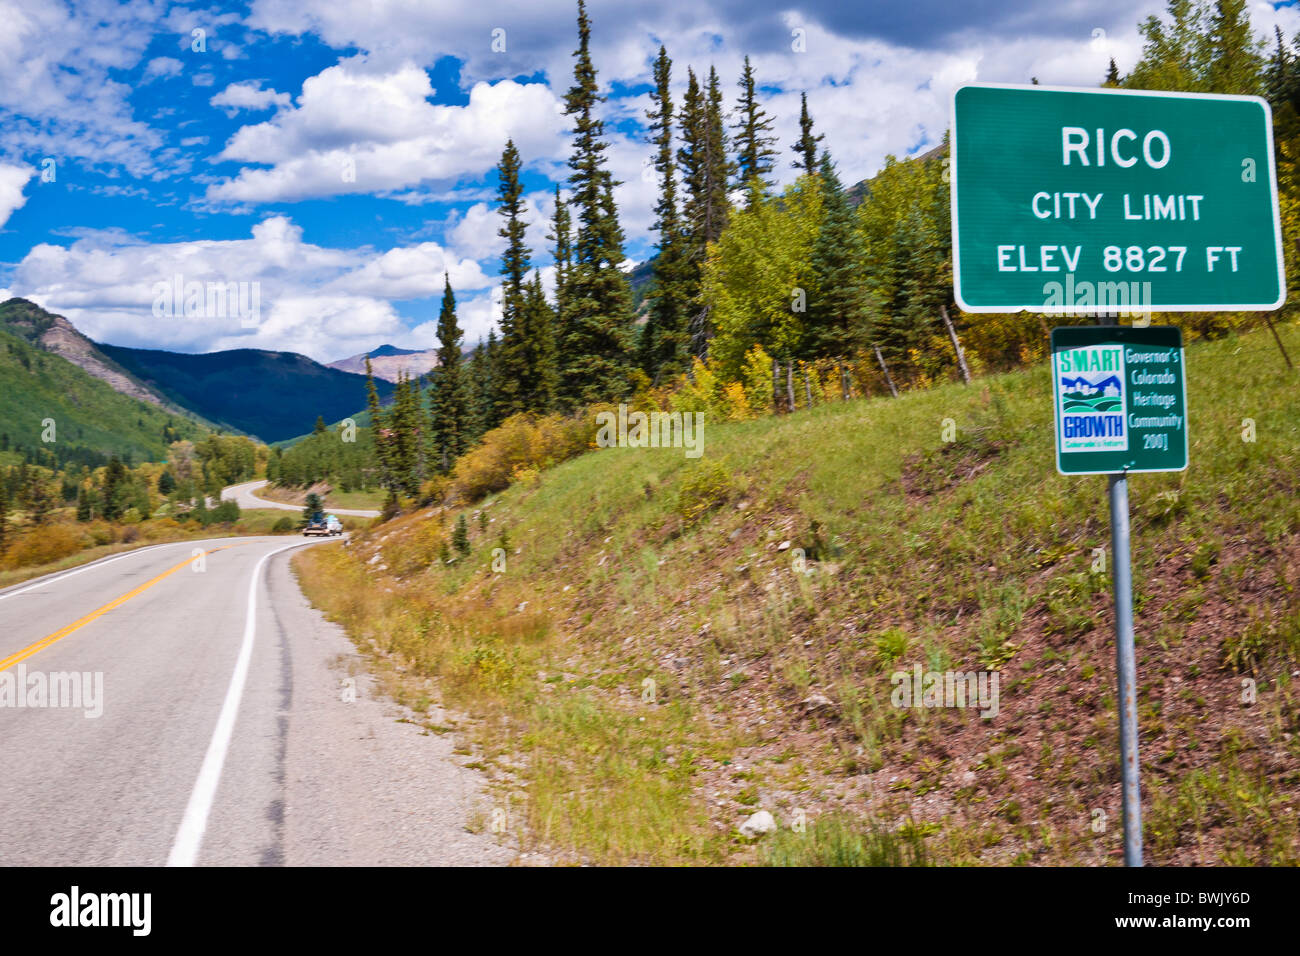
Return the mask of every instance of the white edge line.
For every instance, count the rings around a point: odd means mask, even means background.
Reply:
[[[117,561],[142,554],[159,548],[172,546],[178,544],[188,544],[188,541],[162,543],[132,550],[126,553],[91,562],[81,567],[62,572],[56,572],[39,577],[24,587],[0,593],[0,601],[16,596],[46,585],[56,583],[84,572],[104,567]]]
[[[256,601],[262,569],[271,556],[312,542],[296,542],[263,554],[254,568],[249,585],[246,621],[242,643],[217,722],[168,859],[167,866],[195,866],[231,739],[250,665],[256,630]]]

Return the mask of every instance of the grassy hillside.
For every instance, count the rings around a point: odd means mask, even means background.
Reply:
[[[499,803],[526,841],[575,860],[672,862],[913,862],[1118,864],[1121,848],[1112,607],[1107,573],[1097,570],[1097,548],[1109,549],[1104,477],[1061,477],[1054,470],[1049,377],[1045,367],[902,396],[852,401],[757,421],[705,425],[705,457],[693,462],[675,450],[605,449],[576,458],[467,512],[471,553],[447,565],[456,513],[429,509],[377,527],[346,548],[311,549],[296,560],[310,598],[347,625],[403,698],[423,711],[435,696],[479,719],[462,726],[466,756],[493,772]],[[1286,372],[1266,332],[1191,346],[1188,356],[1192,467],[1185,473],[1131,479],[1143,797],[1149,862],[1300,864],[1300,376]],[[890,675],[919,665],[928,670],[999,670],[1000,712],[989,720],[972,710],[894,708]],[[782,830],[753,845],[736,828],[759,807],[773,812]],[[446,733],[455,722],[433,706],[428,729]],[[945,418],[957,424],[956,441],[943,442]],[[1294,325],[1283,330],[1294,352],[1300,344]]]
[[[214,423],[273,442],[308,433],[319,414],[328,422],[339,420],[366,406],[365,376],[327,368],[300,354],[247,349],[238,349],[202,354],[190,354],[102,345],[98,348],[124,368],[174,402]],[[394,385],[380,380],[375,382],[382,400],[390,398]]]
[[[122,394],[57,355],[47,353],[19,337],[0,328],[0,437],[0,452],[17,446],[48,449],[62,461],[78,460],[91,461],[97,456],[124,455],[135,461],[164,459],[169,441],[184,438],[196,439],[204,432],[197,424],[160,408]],[[42,443],[43,420],[54,419],[56,442]]]

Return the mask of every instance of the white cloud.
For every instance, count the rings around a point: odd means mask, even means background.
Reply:
[[[177,75],[182,71],[183,65],[181,61],[171,57],[157,57],[149,61],[146,65],[144,73],[145,79],[165,78]]]
[[[267,122],[240,128],[217,159],[257,164],[268,168],[245,167],[237,176],[208,188],[209,202],[260,203],[353,193],[382,193],[432,182],[453,182],[462,177],[478,177],[495,165],[507,139],[512,137],[528,163],[555,158],[563,147],[564,122],[556,95],[542,83],[522,84],[509,80],[474,85],[467,106],[435,105],[428,100],[434,94],[426,71],[410,63],[390,71],[377,71],[361,56],[328,68],[305,82],[296,107],[283,109]]]
[[[394,306],[395,301],[441,295],[445,270],[457,288],[487,289],[492,281],[476,265],[431,242],[379,252],[368,249],[335,249],[304,242],[301,228],[282,216],[273,216],[255,225],[249,239],[148,244],[116,231],[83,231],[70,248],[44,243],[35,246],[15,268],[11,283],[14,295],[23,295],[69,318],[82,332],[99,341],[196,352],[245,347],[298,351],[323,361],[368,349],[385,340],[401,345],[416,341]],[[261,320],[255,328],[242,328],[238,316],[194,318],[152,314],[158,283],[170,284],[178,274],[187,283],[257,283]]]
[[[183,169],[188,161],[162,149],[163,137],[154,129],[133,119],[129,86],[113,79],[110,71],[134,69],[153,37],[159,10],[150,0],[128,0],[122,3],[92,2],[73,6],[54,0],[0,0],[0,119],[4,128],[0,154],[36,156],[51,155],[78,162],[87,168],[120,167],[137,176],[149,175],[160,168]]]
[[[245,81],[231,84],[210,99],[210,104],[219,107],[225,107],[227,114],[232,116],[241,110],[260,111],[275,107],[288,107],[292,101],[289,94],[278,92],[273,89],[262,89],[262,81]]]
[[[23,192],[25,185],[35,173],[35,170],[29,167],[4,164],[0,163],[0,228],[2,228],[14,211],[22,207],[27,199]]]

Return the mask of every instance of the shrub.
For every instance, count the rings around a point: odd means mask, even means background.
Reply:
[[[241,512],[238,503],[232,500],[224,500],[208,513],[205,524],[218,523],[232,523],[239,520]]]
[[[708,512],[724,503],[735,490],[731,478],[720,462],[700,462],[689,468],[680,488],[676,512],[688,526],[694,524]]]
[[[295,520],[287,516],[278,519],[272,527],[272,533],[278,534],[291,532],[295,530],[296,524]]]
[[[425,570],[436,560],[443,559],[446,551],[446,543],[438,520],[426,519],[408,533],[394,536],[382,546],[383,561],[395,575],[406,575]]]
[[[454,470],[455,485],[468,501],[473,502],[509,486],[514,475],[528,469],[543,470],[586,451],[595,430],[594,415],[591,419],[555,415],[540,417],[527,414],[517,414],[509,418],[500,426],[485,434],[480,444],[458,460]]]
[[[78,528],[69,524],[51,524],[29,531],[10,548],[5,557],[5,562],[9,568],[21,568],[47,564],[75,554],[91,544],[91,540]]]

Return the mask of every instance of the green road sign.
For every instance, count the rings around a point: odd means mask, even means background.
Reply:
[[[965,312],[1028,311],[1060,314],[1279,309],[1286,295],[1269,104],[1257,97],[968,84],[955,90],[951,162],[953,245],[956,300]]]
[[[1063,474],[1180,471],[1188,466],[1187,400],[1181,330],[1166,326],[1075,326],[1054,328],[1051,334],[1053,387],[1058,471]]]

